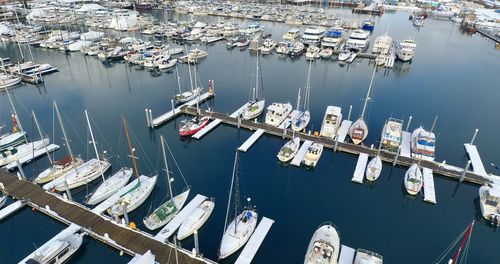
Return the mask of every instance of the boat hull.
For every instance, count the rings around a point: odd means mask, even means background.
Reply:
[[[188,237],[201,228],[208,219],[213,211],[215,204],[213,201],[207,200],[199,205],[184,222],[180,225],[177,235],[177,239],[182,240]]]

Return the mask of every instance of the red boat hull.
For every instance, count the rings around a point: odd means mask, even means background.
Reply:
[[[179,130],[180,137],[181,136],[191,136],[193,135],[205,127],[209,123],[210,119],[208,117],[204,117],[202,118],[201,118],[199,123],[193,128],[189,128],[181,127]]]

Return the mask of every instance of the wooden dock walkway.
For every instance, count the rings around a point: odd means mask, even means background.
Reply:
[[[28,205],[66,224],[74,223],[91,232],[90,235],[111,246],[121,250],[125,249],[126,253],[131,255],[138,254],[143,254],[149,250],[156,256],[156,260],[160,263],[176,263],[175,258],[175,247],[169,243],[162,243],[154,239],[151,235],[116,224],[111,219],[94,213],[89,209],[83,206],[65,200],[45,191],[37,185],[31,182],[24,180],[19,180],[17,176],[4,170],[0,170],[0,182],[4,185],[6,193],[16,199],[26,201]],[[180,248],[177,250],[179,263],[187,264],[215,263],[209,260],[200,257],[194,258],[191,256],[189,251]],[[51,214],[47,212],[56,212]]]
[[[434,174],[448,177],[453,179],[460,180],[463,170],[463,168],[442,164],[438,162],[422,160],[420,163],[422,167],[428,168],[432,170]],[[376,149],[370,149],[369,147],[357,145],[351,143],[338,141],[336,150],[355,155],[359,155],[361,153],[365,153],[371,156],[375,156],[377,151]],[[264,129],[266,134],[283,137],[284,130],[264,123],[257,123],[246,120],[241,120],[240,127],[251,130]],[[303,140],[308,140],[322,144],[324,147],[333,149],[335,144],[334,140],[307,134],[295,132],[295,136],[299,136]],[[218,112],[209,112],[202,110],[201,115],[210,117],[222,120],[223,123],[237,127],[238,125],[238,119]],[[464,181],[471,183],[482,185],[491,181],[474,172],[469,170],[465,173]],[[396,164],[401,166],[408,167],[419,160],[409,157],[405,157],[399,156],[397,160]],[[382,151],[380,154],[382,161],[384,161],[392,164],[394,162],[395,154]],[[192,107],[184,107],[180,109],[184,114],[196,115],[196,109]],[[290,131],[286,131],[285,136],[286,138],[291,139],[294,134]]]

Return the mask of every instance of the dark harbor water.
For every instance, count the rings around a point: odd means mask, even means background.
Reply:
[[[242,197],[251,197],[260,215],[276,220],[254,259],[254,263],[302,263],[310,239],[317,226],[326,221],[334,223],[340,232],[341,243],[354,248],[365,248],[382,254],[386,263],[432,263],[466,227],[472,220],[476,220],[469,251],[469,263],[500,263],[500,232],[481,219],[478,197],[478,186],[457,183],[442,177],[435,177],[437,205],[423,202],[423,196],[408,197],[402,184],[405,169],[384,164],[382,174],[375,184],[356,184],[351,182],[357,157],[325,150],[316,168],[312,170],[280,165],[275,156],[284,142],[278,137],[264,136],[247,152],[240,155],[240,184]],[[38,137],[29,111],[34,110],[46,134],[53,135],[52,99],[58,102],[74,151],[85,157],[94,157],[87,138],[84,108],[89,110],[100,150],[107,150],[115,172],[123,165],[131,166],[125,137],[120,125],[120,115],[125,115],[135,136],[141,144],[138,162],[140,172],[146,175],[162,169],[159,135],[164,135],[192,189],[190,199],[197,193],[216,198],[216,208],[200,232],[200,248],[205,257],[215,259],[222,234],[235,150],[251,135],[250,131],[221,125],[200,140],[181,140],[177,132],[181,117],[153,131],[146,127],[144,108],[150,108],[155,116],[170,110],[170,99],[175,91],[175,74],[166,72],[155,78],[147,71],[121,63],[106,65],[94,58],[75,53],[67,55],[53,50],[33,49],[34,60],[58,67],[60,72],[46,76],[43,86],[24,85],[12,91],[23,126],[31,137]],[[390,117],[403,118],[413,115],[411,130],[421,124],[430,129],[435,116],[439,116],[435,130],[438,137],[436,160],[463,167],[468,160],[462,144],[470,140],[475,128],[480,128],[476,143],[488,172],[500,173],[486,163],[499,162],[498,118],[500,91],[500,53],[491,42],[477,35],[470,36],[462,34],[457,26],[448,21],[427,20],[424,28],[415,29],[405,13],[387,13],[378,19],[371,41],[386,31],[395,41],[411,36],[417,41],[417,51],[412,63],[397,62],[393,70],[378,69],[375,77],[373,94],[366,117],[370,132],[365,144],[376,144],[385,120]],[[352,119],[359,115],[369,82],[373,66],[367,59],[357,59],[352,65],[341,66],[335,61],[315,61],[312,66],[310,107],[311,115],[310,130],[318,131],[327,105],[340,105],[346,118],[349,105],[353,106]],[[210,54],[199,66],[200,79],[206,88],[208,79],[215,80],[216,97],[209,106],[216,111],[231,113],[248,100],[256,58],[246,50],[227,50],[223,41],[212,46],[199,46]],[[0,263],[16,263],[66,227],[44,215],[26,208],[0,223]],[[305,85],[307,74],[307,63],[304,57],[294,60],[274,55],[261,57],[265,102],[289,101],[295,104],[298,88]],[[71,258],[70,263],[126,263],[130,258],[90,238],[85,238],[85,245]],[[153,193],[143,205],[130,214],[130,218],[143,230],[142,218],[164,201],[167,190],[165,176],[161,174]],[[44,157],[25,167],[26,176],[32,178],[48,166],[48,159]],[[0,121],[10,125],[10,108],[6,95],[0,96]],[[278,40],[289,25],[266,23],[266,27]],[[73,191],[74,198],[80,201],[97,186],[97,182]],[[17,46],[1,44],[0,56],[18,58]],[[57,123],[53,139],[62,147],[55,154],[56,159],[67,155]],[[178,171],[173,168],[174,192],[178,193],[184,187]],[[186,65],[179,65],[183,83],[189,85]],[[182,246],[190,250],[195,244],[191,237],[182,242]],[[237,258],[235,254],[221,263],[232,263]],[[203,21],[217,21],[217,18],[199,17]]]

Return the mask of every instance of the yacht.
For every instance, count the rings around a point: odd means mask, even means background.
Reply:
[[[278,159],[282,162],[287,162],[294,158],[297,153],[299,149],[300,143],[300,138],[298,137],[294,137],[293,139],[289,141],[284,145],[281,148],[278,154],[277,155]]]
[[[315,167],[320,158],[322,154],[323,149],[323,145],[318,143],[313,143],[308,149],[302,161],[303,164],[307,167]]]
[[[426,160],[433,161],[435,157],[435,135],[433,132],[427,131],[422,127],[419,127],[412,132],[411,137],[411,143],[412,157],[418,159],[422,159]]]
[[[322,49],[319,53],[319,57],[323,59],[330,59],[333,54],[333,49],[331,48],[326,48]]]
[[[480,205],[482,216],[487,220],[491,220],[494,224],[496,220],[497,227],[500,223],[500,190],[497,186],[497,188],[487,186],[483,186],[479,188]]]
[[[368,37],[370,33],[367,31],[357,29],[359,30],[355,30],[350,34],[349,38],[346,43],[346,48],[354,52],[365,52],[368,48],[369,44]]]
[[[314,60],[318,58],[319,58],[320,48],[315,46],[310,45],[307,49],[306,52],[305,56],[307,60]]]
[[[353,264],[383,264],[383,258],[380,254],[367,250],[360,248],[356,250],[356,253],[355,258]]]
[[[29,259],[24,263],[29,264],[60,264],[64,263],[79,249],[82,244],[85,233],[81,233],[77,234],[72,234],[66,237],[59,239],[55,240],[49,244],[37,250],[37,253],[34,254],[32,258]]]
[[[283,41],[288,41],[292,42],[295,41],[301,37],[300,29],[296,28],[292,28],[286,32],[282,37]]]
[[[289,51],[289,55],[292,56],[298,56],[302,55],[303,52],[305,48],[305,45],[303,43],[299,42],[295,42],[292,48],[290,53]]]
[[[335,50],[340,50],[341,47],[344,42],[344,40],[342,37],[342,28],[330,28],[326,33],[321,43],[321,47],[324,48],[331,48]]]
[[[423,184],[423,177],[422,172],[418,164],[414,163],[407,171],[405,174],[404,180],[404,184],[405,188],[410,195],[415,195],[419,193],[422,188]]]
[[[222,34],[225,37],[231,37],[239,34],[239,29],[238,24],[226,24],[223,29]]]
[[[373,43],[372,53],[383,54],[387,54],[389,53],[392,42],[392,38],[386,35],[383,35],[376,38],[374,44]]]
[[[412,22],[415,27],[423,27],[424,17],[416,15],[414,15],[412,19]]]
[[[323,224],[316,230],[311,239],[305,256],[304,264],[337,264],[338,262],[340,247],[340,238],[339,234],[337,230],[333,225],[327,224]]]
[[[320,136],[325,137],[330,139],[334,139],[337,136],[338,130],[342,121],[342,117],[341,108],[336,106],[328,106],[325,113],[322,124],[320,132]]]
[[[258,23],[251,23],[250,25],[249,23],[245,29],[241,29],[240,32],[241,33],[249,35],[254,34],[258,32],[263,31],[263,26]]]
[[[276,49],[276,53],[280,54],[287,55],[291,54],[291,52],[293,48],[293,44],[290,42],[279,42],[277,45]]]
[[[272,104],[267,107],[267,111],[265,121],[266,124],[278,127],[289,115],[292,111],[292,105],[289,103],[279,103],[273,102]]]
[[[210,117],[208,116],[198,117],[200,116],[195,116],[194,118],[190,119],[186,119],[181,121],[181,127],[179,128],[179,132],[180,136],[189,136],[193,135],[202,129],[207,126],[210,121]]]
[[[348,49],[344,49],[340,54],[339,52],[338,59],[341,62],[347,61],[351,56],[353,54]]]
[[[397,45],[397,50],[396,54],[399,60],[403,61],[404,62],[412,60],[413,57],[415,53],[416,48],[416,44],[414,40],[410,39],[407,39],[400,41],[398,47]]]
[[[265,39],[261,47],[260,48],[260,52],[263,54],[268,54],[272,53],[272,52],[277,45],[277,42],[269,38],[267,39]]]
[[[304,33],[301,38],[301,40],[304,44],[316,46],[320,44],[325,34],[325,30],[323,28],[319,27],[309,27],[305,29]]]
[[[194,209],[191,213],[182,223],[177,233],[177,239],[182,240],[186,238],[202,227],[203,225],[208,219],[212,212],[214,208],[215,204],[213,200],[207,199]]]
[[[189,63],[194,64],[198,62],[202,59],[206,58],[208,55],[208,53],[207,52],[196,48],[197,49],[190,50],[189,54],[185,56],[179,58],[182,62],[186,62]]]
[[[398,119],[390,118],[383,127],[381,139],[381,145],[382,149],[392,152],[397,152],[402,140],[402,133],[403,121]]]

